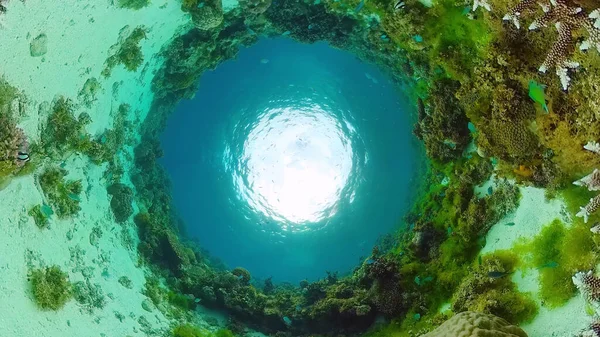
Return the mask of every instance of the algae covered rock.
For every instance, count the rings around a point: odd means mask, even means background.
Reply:
[[[527,335],[523,330],[516,326],[512,325],[505,320],[496,316],[488,314],[472,312],[463,312],[454,316],[445,322],[435,330],[421,336],[422,337],[511,337],[527,337]]]
[[[133,213],[132,200],[133,202],[133,192],[131,188],[121,183],[117,183],[108,187],[107,191],[112,197],[110,204],[112,210],[115,217],[116,222],[121,223],[126,221]]]
[[[48,39],[46,35],[42,33],[33,39],[30,44],[30,55],[33,57],[39,57],[45,55],[47,52],[47,47]]]

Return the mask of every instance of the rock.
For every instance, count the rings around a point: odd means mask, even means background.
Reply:
[[[145,299],[142,303],[141,305],[143,309],[149,312],[152,312],[152,303],[147,299]]]
[[[48,39],[46,35],[42,33],[32,40],[30,44],[30,55],[33,57],[39,57],[45,55],[47,52],[47,43]]]
[[[420,337],[527,337],[527,335],[523,330],[516,326],[512,325],[505,320],[496,316],[488,314],[472,312],[467,312],[457,314],[445,322],[436,329]]]

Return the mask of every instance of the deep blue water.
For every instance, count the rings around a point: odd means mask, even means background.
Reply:
[[[334,49],[323,43],[305,45],[286,39],[269,39],[241,51],[236,59],[225,62],[216,69],[202,75],[198,92],[193,100],[182,101],[169,120],[162,139],[164,154],[163,163],[172,178],[175,206],[186,224],[188,234],[230,267],[244,266],[256,277],[296,283],[305,278],[312,280],[325,276],[325,271],[349,272],[363,256],[367,256],[379,235],[392,231],[408,207],[419,152],[412,134],[411,108],[393,84],[374,66],[362,63],[349,53]]]

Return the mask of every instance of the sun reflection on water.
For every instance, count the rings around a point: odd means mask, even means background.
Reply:
[[[349,183],[354,172],[357,168],[353,149],[352,138],[356,131],[350,122],[329,111],[328,107],[312,103],[285,107],[271,108],[261,112],[251,125],[236,125],[236,131],[247,133],[242,148],[235,151],[228,147],[225,152],[225,157],[232,174],[234,186],[240,199],[246,202],[253,211],[267,217],[281,222],[284,230],[289,228],[289,224],[302,224],[315,223],[334,216],[343,198],[349,202],[355,192]]]

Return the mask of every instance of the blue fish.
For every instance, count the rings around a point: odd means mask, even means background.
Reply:
[[[413,317],[415,321],[419,321],[421,317],[422,316],[418,313],[417,313],[413,315]]]
[[[553,261],[551,261],[537,268],[538,269],[551,268],[555,268],[559,266],[559,264],[557,262]]]
[[[52,209],[49,205],[43,203],[40,209],[43,214],[47,217],[49,217],[54,214],[54,213]]]
[[[370,264],[369,265],[374,263],[376,261],[372,259],[368,259],[367,261],[366,259],[366,264]]]
[[[473,123],[469,122],[468,123],[468,129],[473,133],[477,132],[476,131],[476,129]]]
[[[433,279],[433,277],[432,276],[428,276],[423,279],[423,283],[431,282]]]
[[[423,42],[423,37],[420,35],[415,35],[412,37],[415,42],[419,43]]]
[[[357,13],[364,7],[365,1],[366,0],[361,0],[359,4],[358,4],[354,10],[355,13]]]
[[[513,226],[516,224],[513,222],[509,222],[504,225],[508,226]]]
[[[282,36],[287,36],[291,34],[291,31],[284,31],[286,32],[282,33]]]
[[[285,316],[282,318],[284,322],[287,326],[290,326],[292,324],[292,320],[287,316]]]
[[[511,274],[510,272],[490,271],[487,275],[491,278],[497,279]]]
[[[491,186],[489,186],[487,190],[487,191],[490,196],[493,192],[493,187]]]
[[[420,286],[421,285],[421,281],[419,276],[416,276],[414,280],[415,283]]]
[[[296,305],[295,310],[297,311],[301,311],[302,308],[301,305]]]
[[[75,201],[81,201],[80,197],[76,194],[72,193],[68,193],[67,197],[68,196],[71,199]]]
[[[447,229],[447,233],[449,236],[452,235],[453,231],[451,227],[449,226]]]

